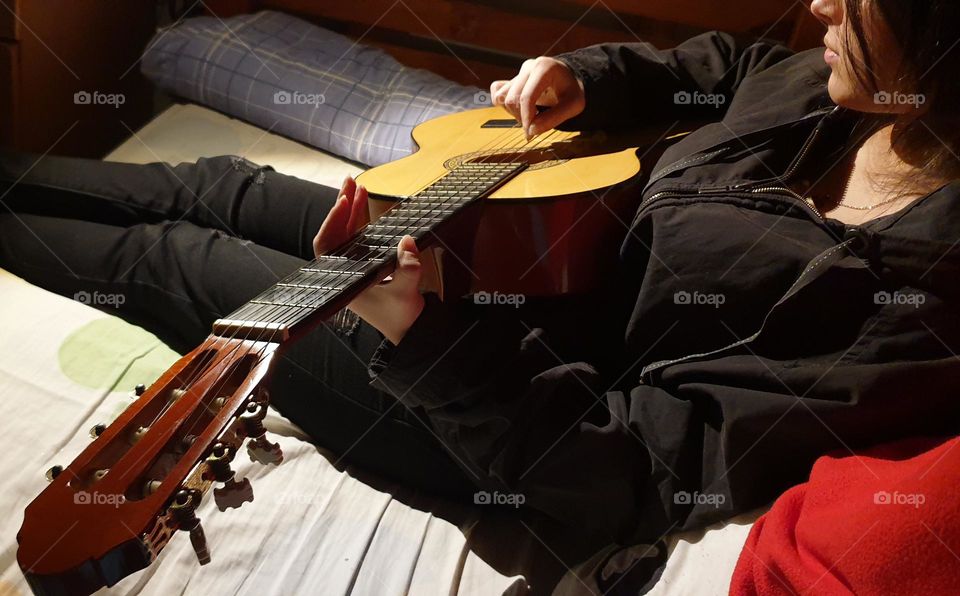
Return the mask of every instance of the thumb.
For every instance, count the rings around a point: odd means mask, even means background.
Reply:
[[[402,238],[398,244],[397,249],[397,266],[395,271],[392,276],[393,279],[391,283],[395,285],[396,289],[401,291],[408,289],[410,285],[415,290],[420,281],[422,267],[420,259],[420,252],[413,237],[407,235]]]
[[[569,119],[579,114],[582,108],[575,100],[566,99],[547,109],[542,111],[534,117],[529,130],[531,136],[540,134],[554,128]]]

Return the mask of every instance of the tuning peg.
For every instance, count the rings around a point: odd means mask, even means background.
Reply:
[[[52,482],[54,480],[62,473],[64,468],[59,465],[54,465],[46,471],[45,476],[48,482]]]
[[[214,498],[218,508],[222,512],[229,508],[239,508],[243,503],[252,501],[254,497],[252,487],[248,479],[236,480],[235,473],[230,464],[234,456],[234,451],[232,447],[223,443],[216,443],[207,461],[208,465],[216,481],[223,482],[223,486],[214,489]]]
[[[99,437],[107,428],[105,424],[99,423],[90,428],[89,434],[91,438],[95,439]]]
[[[254,497],[252,486],[247,478],[237,481],[232,478],[225,482],[223,487],[215,488],[213,492],[215,501],[219,510],[222,512],[229,508],[238,508],[247,502],[252,502]]]
[[[189,532],[191,543],[200,564],[204,565],[209,563],[211,559],[205,535],[200,520],[195,514],[196,507],[199,503],[200,497],[198,491],[185,489],[178,492],[170,508],[172,515],[178,523],[180,530]]]
[[[252,400],[247,406],[245,412],[240,418],[245,433],[250,439],[247,444],[247,450],[251,460],[266,465],[272,464],[277,465],[283,461],[283,454],[279,444],[270,442],[265,435],[266,431],[262,423],[267,410],[263,404]]]
[[[135,395],[139,397],[140,396],[144,394],[146,390],[146,386],[143,384],[139,384],[135,386],[134,391]]]
[[[250,439],[247,444],[247,451],[251,461],[257,462],[263,465],[279,465],[283,460],[283,453],[281,448],[278,444],[270,442],[263,434],[261,436]]]

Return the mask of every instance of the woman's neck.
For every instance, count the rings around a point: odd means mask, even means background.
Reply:
[[[934,191],[944,183],[933,178],[908,156],[900,155],[893,146],[894,124],[889,124],[879,128],[872,133],[840,163],[836,164],[829,175],[810,191],[823,215],[851,224],[859,224],[899,211],[918,198]]]

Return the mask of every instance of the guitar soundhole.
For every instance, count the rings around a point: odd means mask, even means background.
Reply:
[[[481,151],[459,155],[444,161],[444,167],[451,170],[465,163],[481,162],[486,163],[528,163],[527,171],[557,166],[570,160],[563,158],[548,146],[544,148],[525,151],[505,151],[499,150]]]
[[[506,152],[496,151],[477,151],[473,153],[466,153],[452,157],[443,163],[443,167],[451,170],[466,163],[482,162],[487,163],[527,163],[527,170],[539,170],[559,165],[570,160],[564,159],[558,159],[557,155],[547,149],[523,152],[519,151],[510,151]]]

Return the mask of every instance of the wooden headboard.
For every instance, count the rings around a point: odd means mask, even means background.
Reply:
[[[222,17],[268,9],[290,13],[384,49],[409,66],[426,68],[461,83],[485,87],[493,80],[512,76],[523,59],[540,55],[550,55],[605,41],[647,41],[661,48],[673,46],[703,31],[722,30],[747,39],[762,37],[777,40],[800,50],[818,45],[824,32],[802,3],[789,0],[548,0],[206,0],[207,9]]]

